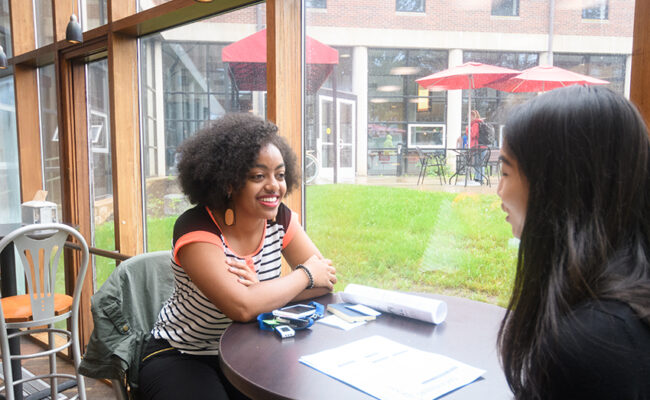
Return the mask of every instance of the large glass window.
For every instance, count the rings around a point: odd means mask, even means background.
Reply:
[[[251,112],[266,116],[266,67],[264,63],[253,63],[232,59],[224,63],[221,53],[226,46],[238,46],[245,52],[251,51],[251,34],[265,34],[261,22],[265,20],[265,5],[256,5],[247,8],[152,35],[140,40],[142,121],[143,149],[148,250],[169,249],[173,222],[189,205],[176,182],[177,147],[187,138],[193,135],[210,121],[230,112]]]
[[[53,42],[53,25],[52,0],[33,0],[35,17],[34,19],[36,35],[36,43],[37,47],[42,47]]]
[[[107,23],[107,0],[85,0],[81,2],[81,14],[82,26],[85,31],[93,29]]]
[[[492,0],[491,10],[491,14],[495,16],[519,16],[519,0]]]
[[[421,130],[422,123],[437,124],[444,124],[446,92],[430,92],[417,84],[414,80],[445,68],[448,62],[448,52],[436,50],[368,49],[368,124],[367,128],[368,168],[368,175],[394,174],[411,172],[416,169],[417,159],[404,157],[408,152],[409,141],[412,144],[410,153],[414,153],[418,141],[409,140],[409,130]],[[412,124],[420,124],[418,128],[408,128]],[[405,150],[404,154],[398,153],[398,147]],[[437,145],[443,145],[438,140]]]
[[[43,187],[48,193],[47,200],[54,202],[58,205],[58,217],[61,221],[62,209],[61,176],[60,166],[59,145],[58,117],[57,110],[55,69],[54,65],[49,65],[38,69],[39,104],[40,126],[41,146],[43,177]]]
[[[582,18],[586,19],[607,20],[608,18],[609,7],[608,6],[608,0],[587,0],[587,6],[582,9]]]
[[[306,35],[338,50],[338,58],[327,81],[315,89],[308,84],[305,90],[305,195],[307,232],[326,258],[332,258],[340,274],[336,289],[343,289],[347,283],[360,283],[392,289],[453,294],[506,305],[518,248],[503,214],[496,191],[499,180],[495,148],[484,174],[490,176],[490,186],[464,179],[463,137],[468,117],[469,90],[450,87],[435,92],[416,84],[416,79],[471,61],[521,70],[548,63],[610,81],[609,87],[622,93],[629,87],[629,60],[631,56],[634,1],[609,2],[607,10],[608,24],[579,24],[581,8],[597,7],[601,16],[608,3],[578,0],[571,6],[557,4],[551,21],[546,2],[509,0],[473,1],[425,1],[405,1],[390,2],[371,0],[356,8],[344,2],[327,2],[327,13],[306,9]],[[512,93],[485,88],[472,89],[471,104],[495,129],[496,145],[500,145],[504,122],[512,108],[539,93]],[[417,148],[444,162],[442,170],[422,170]],[[461,178],[444,181],[438,174],[448,178],[457,172]],[[306,77],[316,67],[306,63]],[[433,12],[433,19],[417,14]]]
[[[3,205],[0,209],[0,223],[12,223],[21,221],[20,200],[20,186],[18,150],[16,124],[16,117],[13,76],[7,76],[0,79],[0,124],[3,128],[0,132],[0,203]]]
[[[12,42],[11,37],[10,10],[9,12],[9,0],[0,0],[0,46],[2,46],[8,58],[11,58],[13,54],[11,42]]]
[[[627,56],[623,55],[581,54],[574,54],[560,53],[554,55],[554,64],[565,69],[597,78],[609,81],[609,88],[621,94],[625,94],[626,64]]]

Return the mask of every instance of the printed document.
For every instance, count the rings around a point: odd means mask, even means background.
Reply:
[[[478,379],[485,371],[460,362],[445,356],[409,347],[380,336],[372,336],[332,349],[301,357],[298,361],[379,399],[386,400],[432,400]]]

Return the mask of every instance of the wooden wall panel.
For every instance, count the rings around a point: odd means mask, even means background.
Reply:
[[[650,18],[650,2],[643,0],[636,0],[635,13],[631,74],[630,100],[637,105],[647,124],[650,124],[650,24],[647,23]]]
[[[78,2],[75,0],[52,0],[52,7],[54,27],[54,42],[57,43],[58,41],[65,40],[65,36],[67,25],[70,20],[71,14],[74,13],[79,21],[80,15],[78,7]]]
[[[42,167],[40,137],[40,130],[38,114],[38,97],[37,72],[34,67],[16,65],[14,69],[14,79],[17,133],[18,139],[21,193],[21,201],[31,200],[36,191],[42,189]],[[12,31],[12,45],[14,55],[35,50],[35,38],[33,12],[33,6],[31,1],[17,0],[10,0],[10,16]]]
[[[281,135],[287,139],[297,156],[301,167],[302,141],[301,45],[301,0],[268,0],[266,4],[267,30],[267,117],[278,125]],[[304,214],[302,189],[295,190],[285,201],[290,208],[300,214],[301,218]]]
[[[136,13],[136,1],[130,0],[108,0],[107,6],[107,10],[109,22],[116,21],[120,19],[125,18],[132,15]]]
[[[38,112],[39,108],[38,101],[37,70],[31,67],[15,66],[14,71],[16,118],[16,123],[18,139],[21,193],[21,201],[31,200],[36,192],[43,188],[40,131]]]
[[[125,255],[135,255],[144,251],[144,233],[143,226],[139,130],[137,41],[133,38],[112,32],[109,36],[108,51],[109,85],[111,122],[114,213],[116,250]]]
[[[21,54],[35,49],[35,36],[33,10],[33,5],[32,1],[20,0],[10,0],[10,15],[12,34],[12,43],[14,56],[15,55]]]

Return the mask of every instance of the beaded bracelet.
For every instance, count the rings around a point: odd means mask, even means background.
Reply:
[[[314,282],[312,274],[307,267],[301,264],[300,264],[296,266],[295,270],[302,269],[306,273],[309,280],[309,284],[307,287],[307,289],[312,289],[314,286]]]

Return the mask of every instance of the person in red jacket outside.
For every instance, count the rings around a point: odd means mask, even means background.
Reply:
[[[469,140],[470,144],[469,148],[475,148],[479,147],[479,124],[482,119],[478,111],[473,109],[471,112],[471,128],[468,133]]]
[[[470,129],[468,133],[470,146],[468,146],[472,149],[483,147],[479,143],[479,125],[483,120],[477,110],[471,110],[471,122]],[[483,176],[482,166],[480,161],[482,157],[482,152],[475,152],[472,160],[472,164],[474,167],[475,172],[474,177],[474,181],[481,183]]]

